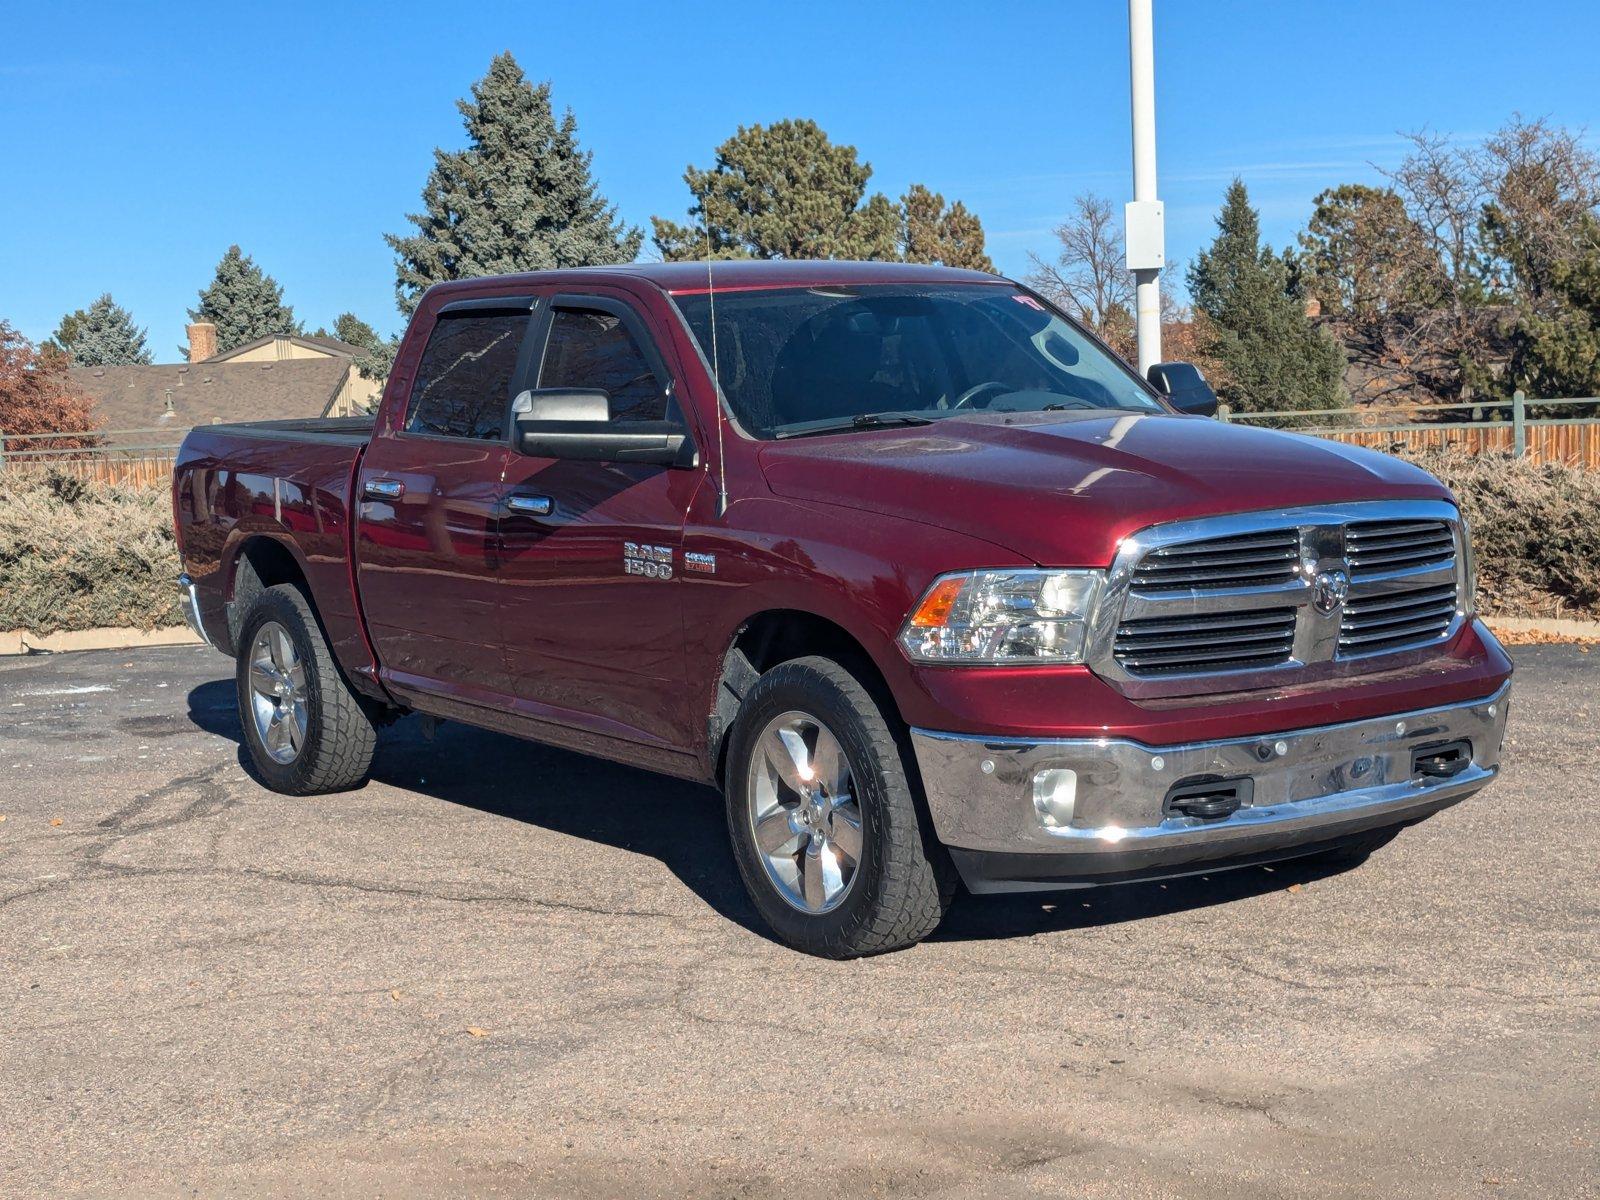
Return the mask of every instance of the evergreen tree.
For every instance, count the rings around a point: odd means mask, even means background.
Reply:
[[[1208,319],[1207,344],[1200,349],[1223,364],[1225,377],[1220,393],[1223,400],[1243,411],[1336,408],[1343,397],[1341,378],[1345,361],[1338,345],[1308,319],[1286,260],[1261,245],[1257,212],[1250,207],[1244,184],[1236,178],[1228,189],[1225,204],[1217,220],[1218,235],[1210,248],[1199,255],[1187,275],[1194,307]]]
[[[276,334],[299,334],[302,328],[295,319],[292,308],[282,303],[282,287],[270,276],[265,274],[237,245],[232,245],[219,263],[211,284],[199,292],[199,306],[187,311],[191,322],[210,322],[217,326],[217,346],[220,353],[263,337]]]
[[[319,326],[314,336],[333,338],[351,345],[369,348],[379,343],[380,339],[373,327],[351,312],[343,312],[336,317],[332,330]]]
[[[73,366],[149,365],[153,360],[146,342],[146,331],[135,326],[130,313],[114,302],[110,294],[101,295],[87,310],[79,310],[64,317],[53,341],[66,353]]]
[[[422,192],[423,212],[407,216],[417,229],[413,235],[384,235],[396,254],[396,295],[401,312],[410,315],[422,293],[436,282],[480,275],[632,261],[643,236],[617,219],[615,208],[599,195],[590,173],[591,153],[579,150],[575,118],[569,108],[558,123],[552,109],[549,83],[532,86],[509,51],[494,57],[487,74],[472,86],[472,99],[458,102],[470,144],[462,151],[435,150],[435,163]]]
[[[981,221],[959,201],[946,208],[944,197],[921,184],[914,184],[901,199],[904,226],[901,241],[901,256],[905,261],[915,263],[932,263],[993,273],[995,268],[985,249],[985,239]]]
[[[808,259],[898,259],[903,216],[892,202],[878,193],[862,204],[872,167],[860,161],[854,146],[834,144],[815,122],[802,119],[738,128],[736,134],[717,147],[715,164],[703,170],[690,166],[683,176],[694,198],[688,226],[653,217],[655,244],[667,261],[719,258]]]
[[[358,372],[363,378],[379,380],[386,378],[390,371],[399,346],[398,336],[384,340],[372,326],[352,313],[346,311],[336,318],[332,332],[322,328],[318,329],[317,336],[332,337],[365,351],[355,359]]]
[[[1512,334],[1507,372],[1511,383],[1535,397],[1571,397],[1600,395],[1600,220],[1592,213],[1584,213],[1578,225],[1574,248],[1548,265],[1546,304],[1520,303]],[[1494,234],[1500,252],[1524,261],[1529,253],[1515,230],[1501,224]],[[1492,206],[1485,219],[1491,225],[1500,220]]]
[[[71,347],[88,315],[86,309],[80,308],[64,315],[51,337],[39,346],[39,351],[58,351],[62,356],[70,359]]]

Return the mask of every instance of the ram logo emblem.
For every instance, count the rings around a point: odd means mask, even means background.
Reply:
[[[1319,572],[1313,581],[1312,604],[1315,610],[1323,616],[1330,616],[1344,605],[1349,591],[1349,578],[1345,571],[1339,569]]]

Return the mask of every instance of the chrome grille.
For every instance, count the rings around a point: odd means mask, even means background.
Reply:
[[[1346,556],[1353,579],[1403,569],[1450,562],[1455,556],[1454,536],[1449,525],[1442,521],[1366,521],[1352,523],[1345,528]]]
[[[1379,593],[1353,594],[1343,611],[1338,644],[1340,657],[1351,657],[1392,651],[1437,640],[1446,634],[1456,615],[1457,595],[1455,583],[1440,584]]]
[[[1292,606],[1181,618],[1152,618],[1124,621],[1117,630],[1113,657],[1125,670],[1142,675],[1169,672],[1230,671],[1281,665],[1292,657],[1297,612]]]
[[[1161,592],[1269,586],[1293,580],[1298,569],[1300,552],[1297,530],[1292,528],[1268,530],[1239,536],[1216,538],[1162,547],[1146,555],[1134,569],[1132,587],[1141,592]]]
[[[1457,633],[1464,619],[1458,608],[1465,582],[1459,512],[1442,499],[1357,502],[1175,521],[1143,530],[1122,540],[1087,635],[1085,662],[1131,697],[1192,696],[1218,688],[1241,689],[1325,679],[1372,669],[1386,657],[1442,645]]]

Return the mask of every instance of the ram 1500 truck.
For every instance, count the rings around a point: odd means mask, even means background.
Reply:
[[[1469,530],[1448,489],[1406,461],[1322,439],[1215,422],[1216,398],[1193,366],[1161,363],[1143,380],[1093,337],[1027,288],[987,274],[890,263],[636,264],[443,283],[421,297],[373,419],[217,424],[190,432],[175,468],[174,499],[187,612],[203,638],[233,657],[249,760],[270,787],[298,795],[359,787],[368,775],[379,725],[405,712],[454,719],[720,787],[734,856],[756,906],[784,942],[839,958],[904,947],[934,930],[959,881],[975,892],[1064,888],[1183,875],[1309,855],[1356,860],[1400,830],[1470,795],[1497,776],[1512,665],[1476,616]]]

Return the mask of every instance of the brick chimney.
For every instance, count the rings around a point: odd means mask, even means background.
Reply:
[[[198,322],[187,325],[189,341],[189,362],[197,363],[210,358],[217,354],[217,330],[215,324],[208,322]]]

